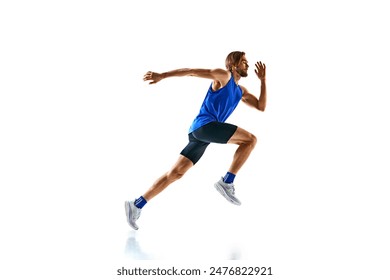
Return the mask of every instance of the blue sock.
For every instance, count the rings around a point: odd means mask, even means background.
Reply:
[[[234,180],[236,175],[232,173],[229,172],[228,171],[223,179],[224,182],[227,183],[233,183]]]
[[[138,208],[142,209],[147,202],[143,196],[140,196],[139,198],[135,200],[134,205]]]

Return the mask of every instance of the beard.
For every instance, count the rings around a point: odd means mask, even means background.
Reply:
[[[236,68],[236,72],[242,77],[247,77],[248,75],[247,71],[239,68]]]

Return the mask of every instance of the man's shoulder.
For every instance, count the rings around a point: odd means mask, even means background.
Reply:
[[[232,77],[232,75],[230,71],[224,69],[218,68],[213,70],[215,75],[215,80],[216,80],[222,84],[224,85],[227,84]]]

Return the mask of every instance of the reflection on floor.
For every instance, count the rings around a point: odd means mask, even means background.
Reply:
[[[125,254],[127,258],[138,260],[149,260],[154,258],[149,254],[142,250],[142,248],[137,240],[137,232],[133,231],[132,231],[130,232],[129,232],[125,247]]]
[[[142,246],[142,241],[138,241],[138,232],[130,231],[128,235],[127,239],[125,243],[124,253],[127,258],[134,260],[157,260],[168,257],[174,257],[170,254],[161,254],[158,249],[153,251],[158,254],[154,254],[149,250],[145,249],[145,246]],[[241,250],[235,246],[231,246],[224,256],[222,256],[222,259],[227,260],[241,260]],[[210,251],[205,252],[211,257],[214,253]],[[182,255],[183,257],[187,257],[186,255]],[[173,253],[174,249],[170,252]]]

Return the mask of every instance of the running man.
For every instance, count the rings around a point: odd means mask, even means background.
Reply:
[[[193,76],[212,80],[211,84],[198,114],[195,118],[189,130],[189,143],[181,152],[177,161],[170,170],[157,179],[151,187],[141,196],[137,199],[125,202],[125,207],[128,224],[134,229],[138,229],[136,222],[144,205],[161,192],[172,183],[180,178],[192,167],[197,163],[210,143],[231,144],[238,145],[231,164],[225,176],[214,184],[215,188],[230,202],[236,205],[242,204],[235,195],[234,180],[236,175],[248,158],[256,144],[256,137],[248,131],[234,125],[225,122],[235,109],[240,100],[257,110],[264,111],[266,106],[266,65],[260,61],[255,64],[256,69],[254,71],[260,81],[260,91],[259,98],[252,94],[243,86],[238,84],[241,77],[247,77],[249,65],[244,52],[234,51],[227,56],[225,63],[226,69],[197,69],[187,68],[174,70],[163,73],[148,71],[144,76],[144,81],[150,81],[149,84],[154,84],[166,78],[172,77]]]

